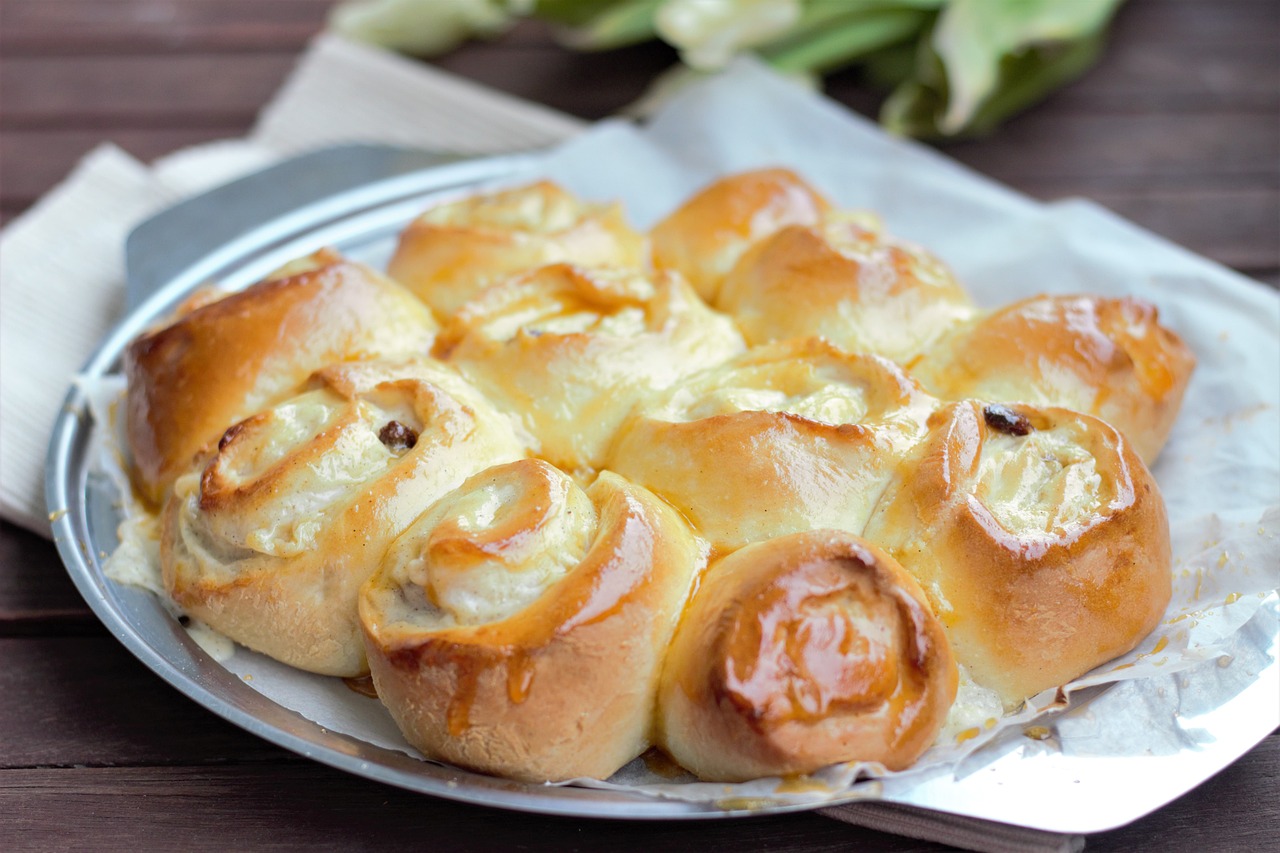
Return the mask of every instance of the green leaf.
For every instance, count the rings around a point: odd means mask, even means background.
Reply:
[[[930,20],[927,13],[909,9],[885,9],[855,13],[847,12],[826,22],[823,28],[808,32],[804,38],[790,37],[783,42],[764,47],[758,52],[775,68],[786,72],[803,71],[825,72],[847,64],[872,52],[917,36]]]
[[[508,25],[510,18],[507,9],[496,0],[434,0],[430,3],[419,0],[349,0],[335,7],[330,13],[329,24],[334,30],[355,39],[405,53],[423,56],[441,54],[471,37],[496,35]]]
[[[1001,79],[1007,82],[993,92],[969,119],[964,129],[967,134],[977,135],[988,133],[1010,116],[1037,102],[1051,92],[1076,78],[1093,65],[1101,51],[1105,39],[1102,31],[1071,43],[1028,51],[1025,55],[1007,57],[1001,67]]]
[[[917,45],[914,40],[889,46],[871,53],[863,58],[862,63],[864,79],[871,85],[881,89],[893,89],[911,76],[916,66]]]
[[[1083,73],[1098,58],[1107,24],[1122,0],[1073,0],[1070,4],[1053,0],[953,0],[939,16],[932,32],[919,43],[911,76],[901,81],[882,107],[880,122],[894,133],[926,138],[969,136],[990,132],[998,123]]]
[[[946,70],[947,86],[947,107],[938,124],[943,133],[954,134],[969,125],[983,103],[994,95],[997,89],[1008,82],[1001,77],[1002,64],[1008,59],[1044,45],[1069,43],[1092,38],[1103,29],[1122,0],[952,0],[941,12],[931,39],[932,46]]]
[[[608,10],[612,6],[617,5],[618,0],[536,0],[532,12],[532,16],[554,23],[572,27],[585,25],[593,18]]]
[[[591,16],[584,18],[574,25],[557,31],[557,39],[567,46],[578,50],[595,51],[612,49],[646,41],[655,38],[654,15],[665,0],[615,0]]]

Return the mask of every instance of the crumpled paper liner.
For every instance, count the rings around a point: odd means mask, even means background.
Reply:
[[[709,178],[726,172],[776,163],[795,167],[843,206],[875,208],[891,233],[918,241],[947,260],[981,305],[993,306],[1041,292],[1139,295],[1158,304],[1163,320],[1183,336],[1200,358],[1178,424],[1154,472],[1162,488],[1174,533],[1175,595],[1164,622],[1138,649],[1063,688],[1034,697],[1020,713],[976,722],[960,736],[936,745],[915,767],[900,774],[885,774],[872,765],[837,765],[803,780],[762,780],[736,785],[673,781],[638,760],[607,781],[579,780],[581,784],[736,806],[783,801],[807,803],[882,796],[885,786],[964,778],[1029,735],[1038,749],[1073,755],[1120,755],[1191,749],[1202,734],[1180,728],[1176,716],[1154,712],[1175,699],[1210,707],[1229,699],[1275,662],[1268,651],[1276,635],[1280,456],[1280,299],[1260,286],[1129,225],[1086,201],[1041,205],[984,179],[929,150],[891,138],[828,101],[797,89],[754,65],[740,63],[729,73],[681,93],[644,131],[610,121],[547,154],[542,171],[591,199],[622,199],[636,224],[645,228]],[[338,680],[308,675],[240,649],[225,664],[256,689],[329,729],[413,754],[376,701],[355,694]],[[1089,700],[1067,712],[1065,696],[1078,691]],[[1272,727],[1275,709],[1260,709]]]

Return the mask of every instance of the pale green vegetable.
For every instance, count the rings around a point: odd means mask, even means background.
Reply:
[[[785,34],[801,19],[801,0],[668,0],[659,6],[655,14],[656,30],[663,39],[680,50],[682,60],[693,69],[706,70],[721,68],[743,50],[765,44]]]
[[[334,7],[329,19],[329,26],[336,31],[356,39],[398,51],[418,55],[432,55],[442,53],[470,38],[496,35],[509,25],[514,10],[501,0],[375,0],[352,0]]]
[[[561,42],[570,47],[581,50],[606,50],[638,43],[655,38],[657,34],[656,29],[655,14],[665,0],[607,0],[594,15],[586,17],[575,17],[566,15],[558,21],[568,25],[559,32]],[[571,0],[552,0],[555,6],[566,6],[574,5]],[[544,3],[537,7],[541,12]]]
[[[333,11],[332,27],[350,36],[421,56],[445,51],[465,38],[495,36],[515,17],[533,16],[555,24],[560,41],[577,50],[605,50],[659,37],[679,50],[683,65],[664,75],[641,101],[644,111],[652,110],[666,95],[702,74],[724,67],[735,55],[751,51],[787,75],[804,79],[853,65],[861,66],[868,82],[894,90],[882,107],[881,122],[893,132],[920,137],[947,137],[982,133],[1081,74],[1097,59],[1110,19],[1123,0],[348,0]]]
[[[929,37],[922,42],[914,76],[901,84],[886,103],[881,118],[889,129],[915,136],[946,136],[985,132],[1005,118],[1081,74],[1097,58],[1104,30],[1122,0],[951,0],[943,8]]]

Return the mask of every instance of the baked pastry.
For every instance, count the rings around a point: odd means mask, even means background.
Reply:
[[[450,370],[423,357],[409,360],[352,362],[324,368],[303,393],[228,428],[211,459],[178,478],[164,511],[161,556],[165,587],[180,608],[235,641],[297,667],[321,674],[355,676],[367,670],[356,617],[356,593],[374,571],[391,541],[434,501],[480,469],[526,455],[508,420]]]
[[[781,342],[752,349],[725,364],[691,377],[624,424],[608,457],[608,467],[661,495],[683,513],[720,553],[757,541],[805,529],[832,528],[859,533],[902,458],[925,433],[925,422],[936,403],[898,365],[877,356],[847,353],[817,338]]]
[[[614,432],[636,402],[696,371],[719,363],[743,350],[742,339],[728,319],[708,309],[678,275],[556,264],[540,268],[486,289],[445,323],[434,350],[437,356],[455,365],[504,410],[518,416],[535,439],[537,455],[573,474],[598,469]]]
[[[790,535],[746,546],[709,568],[669,649],[660,691],[661,745],[680,764],[704,779],[733,781],[810,772],[838,761],[877,762],[892,770],[906,768],[931,745],[942,725],[957,691],[957,667],[941,627],[931,613],[919,586],[896,562],[868,542],[847,533],[820,530]]]
[[[427,756],[477,770],[529,781],[563,780],[578,777],[606,778],[646,748],[652,727],[658,678],[666,648],[704,559],[704,550],[678,515],[649,492],[605,471],[585,492],[564,473],[539,460],[525,460],[482,471],[437,504],[392,545],[382,568],[361,593],[360,613],[376,690],[409,741]]]
[[[438,326],[433,316],[408,292],[385,277],[330,250],[322,250],[290,264],[258,284],[196,307],[163,327],[144,333],[129,344],[124,353],[124,369],[128,382],[126,405],[127,435],[136,487],[144,497],[157,506],[175,477],[190,468],[197,456],[210,450],[226,429],[232,424],[296,392],[313,372],[333,363],[353,359],[428,352]]]
[[[831,207],[826,199],[790,169],[772,168],[733,174],[717,180],[696,193],[654,227],[649,234],[652,264],[658,269],[676,271],[684,275],[703,299],[714,305],[723,280],[746,250],[759,240],[788,225],[815,225]]]
[[[900,471],[866,527],[865,536],[889,552],[919,581],[947,631],[956,656],[977,684],[997,691],[1007,706],[1066,682],[1133,648],[1159,621],[1171,597],[1170,542],[1164,504],[1154,480],[1122,434],[1098,418],[1064,409],[963,401],[944,408],[934,417],[930,434]]]
[[[589,265],[639,267],[644,257],[644,239],[626,223],[618,204],[595,204],[581,201],[552,182],[542,181],[530,185],[466,198],[436,206],[415,219],[400,235],[398,246],[387,268],[390,276],[404,284],[442,316],[449,316],[485,285],[530,268],[557,262],[571,262]]]
[[[788,226],[752,245],[730,272],[717,294],[715,306],[733,317],[750,346],[797,336],[821,335],[846,350],[879,354],[904,364],[948,330],[971,317],[976,312],[967,293],[939,260],[915,245],[886,236],[868,216],[829,212],[819,224]]]
[[[1039,296],[1017,302],[947,334],[911,366],[913,375],[934,393],[947,400],[971,398],[1064,407],[1095,415],[1121,430],[1146,462],[1152,464],[1167,440],[1195,363],[1194,355],[1175,333],[1159,324],[1157,308],[1140,299],[1081,296]]]
[[[192,297],[169,325],[141,336],[126,352],[128,435],[139,492],[161,507],[160,557],[165,586],[177,607],[240,643],[312,672],[353,677],[369,669],[379,695],[409,742],[431,758],[528,782],[607,776],[653,744],[705,779],[731,780],[811,772],[842,760],[908,767],[935,739],[957,691],[957,663],[980,688],[984,711],[1059,685],[1132,648],[1159,620],[1170,596],[1170,541],[1162,499],[1140,456],[1155,459],[1180,404],[1195,358],[1142,300],[1043,296],[978,316],[963,289],[933,256],[885,235],[872,215],[839,211],[790,170],[768,169],[723,178],[692,197],[644,237],[626,225],[617,206],[583,203],[549,181],[446,203],[422,215],[403,232],[390,268],[410,289],[326,250],[301,259],[238,295]]]

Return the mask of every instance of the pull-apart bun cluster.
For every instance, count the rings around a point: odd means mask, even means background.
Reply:
[[[874,216],[839,210],[789,170],[773,169],[730,176],[698,192],[645,235],[630,228],[616,205],[587,204],[547,181],[432,208],[405,229],[386,276],[325,249],[236,294],[191,300],[173,319],[137,338],[126,351],[128,440],[137,489],[162,517],[161,573],[176,605],[236,641],[309,672],[371,679],[406,739],[430,758],[524,781],[605,778],[654,745],[701,778],[728,781],[803,772],[855,759],[904,769],[935,741],[955,698],[960,669],[1010,707],[1133,648],[1157,623],[1170,597],[1169,535],[1162,498],[1148,469],[1168,436],[1195,360],[1145,301],[1047,295],[981,311],[939,259],[886,233]]]

